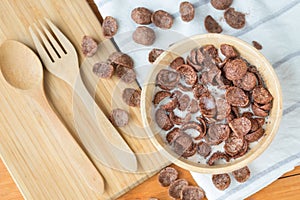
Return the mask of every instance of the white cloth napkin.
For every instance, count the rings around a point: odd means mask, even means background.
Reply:
[[[254,39],[263,45],[263,50],[261,51],[273,65],[280,80],[282,88],[283,98],[283,118],[277,135],[268,149],[258,158],[250,164],[251,177],[247,182],[242,184],[238,183],[232,178],[231,186],[226,191],[219,191],[213,185],[211,179],[211,175],[207,175],[191,172],[196,181],[206,192],[208,199],[232,200],[237,199],[243,199],[258,191],[274,181],[284,173],[291,170],[300,163],[300,69],[299,65],[300,61],[300,39],[299,35],[300,25],[300,0],[283,1],[265,0],[258,1],[248,0],[239,1],[234,0],[232,6],[237,10],[246,13],[246,26],[240,30],[236,30],[229,27],[226,23],[223,17],[223,11],[216,10],[210,5],[209,0],[190,0],[194,5],[196,9],[195,19],[191,23],[182,22],[178,13],[180,1],[176,0],[95,0],[103,17],[110,15],[116,18],[119,24],[119,30],[114,40],[121,51],[130,54],[134,59],[139,83],[143,84],[144,80],[151,65],[147,61],[148,57],[148,53],[153,47],[166,49],[171,44],[177,41],[196,34],[206,33],[203,23],[205,17],[209,14],[213,16],[220,23],[223,28],[223,33],[235,36],[249,43]],[[155,30],[157,37],[156,42],[150,47],[146,47],[133,43],[131,37],[132,33],[138,25],[133,22],[130,17],[131,10],[139,6],[143,6],[153,10],[164,9],[173,15],[175,19],[174,24],[171,30],[162,30],[150,25]]]

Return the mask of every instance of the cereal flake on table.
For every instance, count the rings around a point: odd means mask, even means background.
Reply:
[[[256,41],[252,41],[253,46],[258,50],[262,50],[262,48],[263,48],[261,44]]]
[[[171,167],[167,167],[163,169],[162,169],[158,175],[158,182],[164,187],[168,187],[168,193],[170,197],[174,199],[191,200],[200,200],[204,198],[205,197],[205,193],[203,189],[201,187],[197,186],[190,186],[187,180],[183,178],[179,178],[179,174],[177,170],[175,168]]]
[[[151,17],[152,23],[156,26],[162,29],[170,29],[172,27],[174,20],[173,16],[167,12],[163,10],[158,10],[154,12]]]
[[[114,74],[122,81],[125,83],[131,83],[135,81],[136,79],[136,73],[134,69],[134,63],[132,58],[128,55],[124,53],[120,52],[114,52],[109,55],[109,56],[106,61],[100,61],[94,64],[93,69],[93,73],[100,78],[105,79],[111,78]]]
[[[103,21],[102,25],[102,29],[104,37],[109,39],[113,37],[117,33],[118,29],[118,24],[116,20],[116,19],[111,16],[107,16]]]
[[[82,38],[81,46],[81,50],[84,55],[84,56],[91,57],[97,52],[98,46],[97,42],[91,37],[86,35]]]
[[[195,10],[193,4],[189,2],[185,1],[183,2],[181,2],[179,8],[179,12],[181,16],[182,21],[187,22],[189,22],[193,20],[195,15]]]
[[[133,41],[137,43],[138,44],[145,45],[143,46],[148,46],[152,45],[155,41],[156,37],[155,32],[151,28],[144,26],[138,26],[134,32],[133,31],[132,37]]]
[[[134,22],[141,25],[147,25],[152,23],[151,17],[153,12],[148,9],[144,7],[138,7],[134,9],[133,9],[131,13],[131,17]]]

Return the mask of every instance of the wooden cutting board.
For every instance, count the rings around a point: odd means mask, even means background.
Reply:
[[[0,72],[0,155],[23,195],[27,199],[71,199],[75,196],[79,199],[114,199],[140,183],[170,163],[158,153],[148,138],[142,126],[140,110],[136,108],[128,108],[120,99],[122,90],[127,87],[139,88],[136,83],[129,85],[121,84],[118,79],[114,77],[109,80],[98,80],[91,70],[94,60],[86,61],[80,51],[81,38],[85,35],[89,35],[101,42],[99,60],[105,60],[109,54],[116,50],[112,42],[104,39],[101,30],[101,25],[85,0],[49,0],[45,1],[35,0],[0,0],[0,44],[7,39],[13,39],[22,42],[35,50],[32,40],[28,31],[28,27],[38,20],[46,17],[52,20],[65,34],[71,41],[79,53],[80,63],[84,63],[82,71],[85,82],[91,92],[96,91],[96,101],[107,116],[114,107],[124,108],[130,112],[131,121],[126,128],[118,129],[120,133],[132,149],[136,153],[139,164],[139,171],[135,173],[124,172],[112,169],[102,164],[92,155],[88,154],[105,179],[105,194],[99,197],[72,175],[68,175],[68,165],[55,158],[55,154],[49,153],[46,148],[51,148],[51,144],[46,147],[38,143],[31,142],[37,138],[32,138],[33,133],[51,134],[52,129],[51,122],[32,99],[23,97],[20,93],[8,85]],[[73,121],[73,108],[71,87],[44,70],[45,74],[45,89],[48,99],[59,116],[75,138],[81,144],[77,137]],[[37,161],[46,162],[47,168],[39,166]],[[38,158],[45,156],[50,159],[46,161]],[[51,149],[51,152],[59,151],[56,149]]]

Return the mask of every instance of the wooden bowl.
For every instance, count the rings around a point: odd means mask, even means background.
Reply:
[[[217,34],[206,34],[202,35],[197,35],[183,41],[178,42],[174,44],[157,59],[149,75],[145,85],[143,87],[141,99],[141,109],[144,126],[152,142],[158,150],[166,156],[170,161],[183,168],[192,171],[202,173],[208,173],[213,174],[230,172],[245,166],[251,162],[266,150],[272,141],[278,129],[282,115],[282,97],[280,83],[271,65],[261,53],[249,44],[237,38],[225,35]],[[268,122],[265,129],[265,134],[256,145],[243,156],[237,159],[227,163],[210,166],[203,164],[193,162],[180,157],[174,153],[164,141],[159,132],[162,131],[156,124],[154,114],[154,107],[152,103],[155,90],[155,81],[157,73],[162,69],[166,69],[172,60],[180,55],[185,55],[194,48],[209,44],[212,44],[218,48],[225,43],[233,45],[239,52],[241,56],[257,67],[268,89],[274,98],[273,103],[273,107],[269,115]]]

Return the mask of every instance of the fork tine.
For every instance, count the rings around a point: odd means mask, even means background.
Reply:
[[[52,61],[47,52],[41,43],[37,36],[34,32],[31,26],[30,25],[29,29],[31,36],[33,40],[35,46],[37,50],[39,55],[40,55],[40,57],[44,63],[46,65],[52,63]]]
[[[65,54],[61,47],[56,40],[52,35],[50,32],[43,23],[39,20],[39,22],[43,30],[46,34],[51,43],[56,51],[61,58],[64,54]]]
[[[62,45],[66,52],[68,53],[68,51],[72,51],[76,53],[76,51],[73,45],[72,44],[60,30],[48,19],[46,17],[45,20],[57,38]]]
[[[45,36],[43,32],[42,34],[42,31],[38,28],[36,24],[34,24],[34,26],[43,42],[46,49],[50,55],[53,61],[53,62],[57,59],[59,58],[57,54],[46,37]]]

